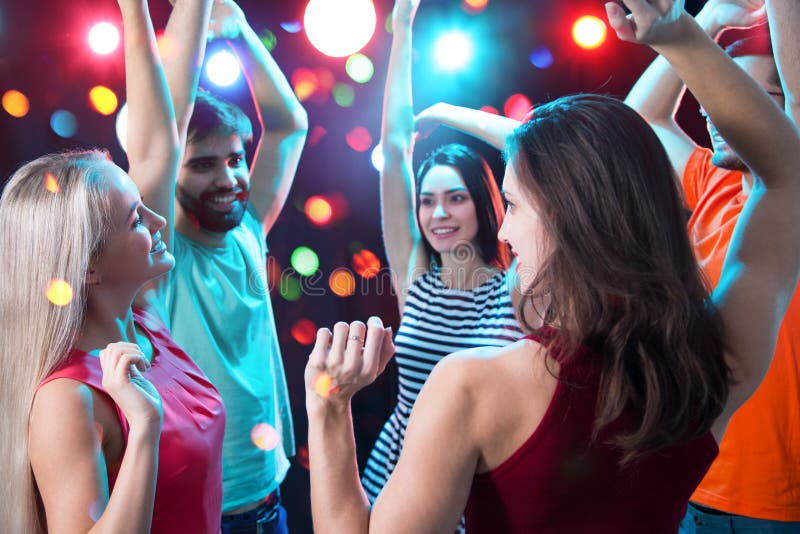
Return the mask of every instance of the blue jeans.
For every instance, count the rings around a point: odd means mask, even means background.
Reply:
[[[779,534],[800,533],[800,522],[787,522],[752,518],[720,512],[708,512],[690,503],[686,514],[681,523],[679,534],[719,534],[750,533]]]
[[[285,509],[280,505],[280,497],[278,496],[277,502],[269,504],[266,503],[254,509],[243,513],[223,515],[222,517],[221,534],[288,534],[287,522]]]

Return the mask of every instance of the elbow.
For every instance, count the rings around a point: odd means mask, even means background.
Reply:
[[[298,103],[296,107],[291,111],[290,127],[293,132],[307,132],[309,127],[308,114],[304,107]]]

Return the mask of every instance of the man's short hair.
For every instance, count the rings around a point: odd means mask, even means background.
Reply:
[[[730,44],[725,48],[725,52],[732,58],[747,56],[761,55],[773,57],[773,52],[768,23],[763,23],[741,31],[742,36]]]
[[[235,133],[240,136],[245,147],[252,141],[253,135],[252,123],[245,113],[236,105],[216,96],[209,92],[201,89],[196,95],[193,113],[189,123],[187,139],[188,142],[199,142],[213,135],[227,136]]]

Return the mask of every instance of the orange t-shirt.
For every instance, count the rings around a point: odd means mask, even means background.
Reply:
[[[751,398],[732,417],[721,444],[718,457],[692,497],[693,502],[729,513],[762,519],[785,521],[800,521],[800,285],[794,294],[780,329],[773,361],[761,385]],[[698,147],[688,161],[683,177],[683,188],[687,205],[693,212],[688,224],[688,232],[698,261],[713,287],[717,283],[734,227],[747,196],[742,190],[742,173],[720,169],[711,164],[711,151]]]

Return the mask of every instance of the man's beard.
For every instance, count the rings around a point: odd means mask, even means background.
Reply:
[[[749,170],[748,166],[734,153],[729,149],[725,151],[714,151],[711,162],[715,166],[722,169],[733,171],[748,172]]]
[[[176,197],[180,205],[192,221],[205,231],[216,233],[224,233],[238,226],[243,219],[247,201],[247,193],[239,194],[234,202],[231,210],[226,212],[218,211],[208,207],[208,197],[220,194],[221,190],[205,191],[197,198],[191,197],[181,186],[176,187]]]

